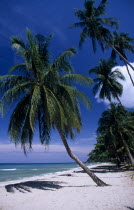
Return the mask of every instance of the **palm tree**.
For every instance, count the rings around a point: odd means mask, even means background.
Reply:
[[[22,56],[25,62],[21,64],[18,64],[12,67],[11,72],[19,70],[19,74],[0,76],[0,86],[4,94],[1,100],[1,109],[3,113],[10,108],[11,104],[15,102],[16,106],[11,116],[8,131],[11,140],[16,144],[21,143],[25,153],[32,145],[32,140],[35,129],[38,127],[41,144],[48,144],[49,142],[51,130],[56,128],[70,157],[77,162],[94,181],[99,186],[105,186],[107,185],[94,174],[73,154],[66,139],[67,137],[73,138],[76,131],[79,133],[82,125],[78,100],[80,99],[89,109],[90,105],[90,101],[85,95],[71,84],[76,82],[88,85],[92,83],[91,79],[83,75],[73,73],[73,69],[69,61],[69,58],[74,55],[75,51],[73,48],[68,49],[61,54],[51,63],[50,60],[50,55],[48,49],[49,42],[51,35],[47,38],[41,35],[33,36],[27,28],[27,44],[24,43],[23,40],[16,37],[12,37],[12,47],[16,49],[18,54]]]
[[[104,26],[110,27],[115,26],[117,29],[118,25],[117,21],[114,17],[106,18],[100,17],[104,15],[105,15],[105,11],[107,3],[107,0],[102,0],[97,8],[95,7],[94,6],[95,1],[91,0],[85,0],[84,7],[85,7],[84,10],[76,9],[74,13],[75,16],[79,18],[80,22],[75,23],[69,26],[71,27],[69,28],[78,27],[82,28],[82,31],[80,35],[80,39],[79,46],[81,47],[83,43],[86,39],[91,38],[94,52],[96,51],[96,42],[98,42],[102,49],[103,51],[106,45],[110,46],[120,57],[125,62],[134,70],[134,68],[127,60],[111,43],[112,36],[111,33],[108,28],[107,28]]]
[[[130,148],[133,149],[134,147],[134,143],[133,139],[134,133],[134,126],[133,121],[134,123],[134,117],[129,115],[128,113],[122,105],[118,104],[112,103],[109,109],[103,112],[102,117],[99,121],[99,126],[97,132],[102,135],[106,135],[107,138],[106,138],[109,143],[109,138],[111,142],[112,141],[115,148],[117,151],[117,147],[119,150],[119,145],[116,145],[120,143],[120,147],[122,143],[123,147],[124,146],[126,153],[132,165],[133,163],[134,165],[134,158],[130,149]],[[126,117],[127,115],[127,119]]]
[[[122,94],[123,89],[122,85],[116,80],[119,79],[123,80],[125,79],[123,75],[117,69],[113,71],[112,72],[112,68],[115,66],[116,62],[110,59],[111,60],[100,60],[99,65],[89,70],[89,74],[93,73],[97,75],[98,77],[94,79],[94,81],[96,84],[93,89],[93,92],[96,96],[96,94],[99,90],[99,98],[104,99],[108,99],[111,103],[112,97],[118,100],[121,105],[121,102],[119,98]]]
[[[95,148],[88,154],[89,158],[88,158],[87,162],[116,162],[117,166],[120,167],[121,162],[124,162],[124,149],[121,143],[122,142],[117,141],[111,133],[107,132],[104,133],[106,134],[101,134],[101,132],[98,134],[97,132],[97,139],[96,137],[97,143],[95,144]],[[103,126],[103,130],[104,130],[104,126],[107,126],[107,123],[106,125],[104,120]],[[105,130],[107,131],[106,127]]]
[[[118,51],[119,53],[120,51],[121,56],[122,54],[124,58],[127,59],[127,57],[125,51],[128,51],[134,53],[134,45],[132,44],[134,41],[134,39],[129,37],[129,34],[127,33],[122,33],[118,34],[115,30],[113,33],[113,37],[111,41],[111,43]],[[126,67],[128,73],[131,81],[134,87],[134,82],[128,68],[128,66],[125,60],[124,63]],[[111,57],[114,59],[116,59],[117,54],[116,54],[114,50],[112,50]],[[121,57],[119,58],[122,60],[124,60]]]

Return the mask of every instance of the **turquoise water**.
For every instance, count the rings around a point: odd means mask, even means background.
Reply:
[[[34,177],[37,176],[53,174],[53,173],[66,171],[70,170],[74,168],[78,168],[79,166],[75,163],[52,163],[46,164],[48,163],[43,163],[39,164],[40,163],[36,164],[0,164],[0,182],[4,182],[8,181],[17,180],[21,179]]]

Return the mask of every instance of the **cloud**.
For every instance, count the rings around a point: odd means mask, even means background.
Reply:
[[[124,75],[125,79],[125,81],[123,81],[119,79],[118,80],[123,86],[123,93],[121,97],[120,98],[121,101],[123,105],[127,108],[134,108],[134,88],[131,81],[127,71],[126,66],[117,66],[112,69],[113,72],[116,68],[117,69]],[[106,100],[99,99],[99,93],[97,93],[95,97],[96,98],[98,103],[103,102],[107,105],[110,103],[108,102],[110,101]],[[134,71],[129,67],[128,66],[131,75],[134,81]],[[134,63],[130,63],[133,65],[134,67]],[[112,101],[116,102],[118,101],[114,100]]]

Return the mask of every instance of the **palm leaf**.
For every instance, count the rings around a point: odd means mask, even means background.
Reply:
[[[89,86],[90,85],[93,83],[93,80],[90,78],[84,75],[80,74],[66,74],[62,76],[61,75],[61,80],[64,82],[74,82],[80,84]]]
[[[35,123],[37,116],[41,101],[40,88],[39,86],[35,86],[33,91],[31,99],[31,103],[29,117],[30,125],[33,132],[34,132]]]
[[[73,72],[73,69],[71,65],[68,61],[68,59],[74,55],[76,53],[74,48],[70,48],[68,49],[58,56],[58,57],[53,63],[50,67],[50,69],[58,70],[59,69],[62,71],[69,72]]]
[[[76,93],[76,95],[79,99],[88,109],[91,108],[91,103],[87,96],[85,94],[78,90],[77,89],[75,95]]]

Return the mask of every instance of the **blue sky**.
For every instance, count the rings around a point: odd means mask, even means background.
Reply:
[[[71,61],[75,69],[76,73],[82,73],[88,76],[88,70],[98,64],[100,58],[108,58],[110,52],[109,51],[104,54],[103,55],[99,47],[95,55],[93,52],[90,40],[87,40],[83,46],[82,50],[78,49],[79,36],[81,29],[69,29],[68,26],[77,21],[73,14],[74,8],[82,9],[84,0],[77,0],[69,1],[55,0],[51,1],[47,0],[36,0],[32,1],[20,0],[1,0],[0,3],[0,68],[1,74],[6,74],[10,67],[19,61],[11,47],[10,37],[15,35],[25,39],[25,30],[27,26],[34,35],[40,33],[47,36],[51,33],[55,33],[51,43],[50,50],[51,50],[53,57],[55,57],[68,48],[73,46],[77,48],[77,55],[74,56]],[[49,148],[45,148],[39,144],[39,139],[37,134],[35,134],[34,141],[33,151],[29,153],[27,157],[25,157],[20,147],[17,148],[11,143],[7,134],[10,112],[4,119],[0,118],[0,162],[68,162],[72,161],[68,156],[56,131],[51,134],[51,140]],[[97,123],[99,118],[108,105],[107,101],[103,102],[93,96],[92,88],[81,88],[82,91],[88,95],[92,103],[92,110],[87,110],[81,105],[81,111],[83,122],[83,128],[80,134],[78,134],[73,142],[69,140],[69,144],[76,155],[84,162],[87,158],[87,154],[93,149],[96,137],[95,132],[97,128]],[[109,3],[107,7],[107,17],[116,17],[119,21],[120,29],[119,27],[119,32],[128,32],[132,38],[134,35],[134,30],[133,23],[134,15],[133,11],[134,5],[134,0],[125,1],[127,0],[108,0]],[[124,85],[124,92],[122,98],[122,103],[128,108],[132,108],[134,103],[133,91],[128,77]],[[132,63],[134,62],[133,55],[128,53],[128,60]],[[119,63],[120,69],[125,72],[125,67],[124,69],[123,64],[120,60]],[[97,0],[96,4],[101,2]]]

